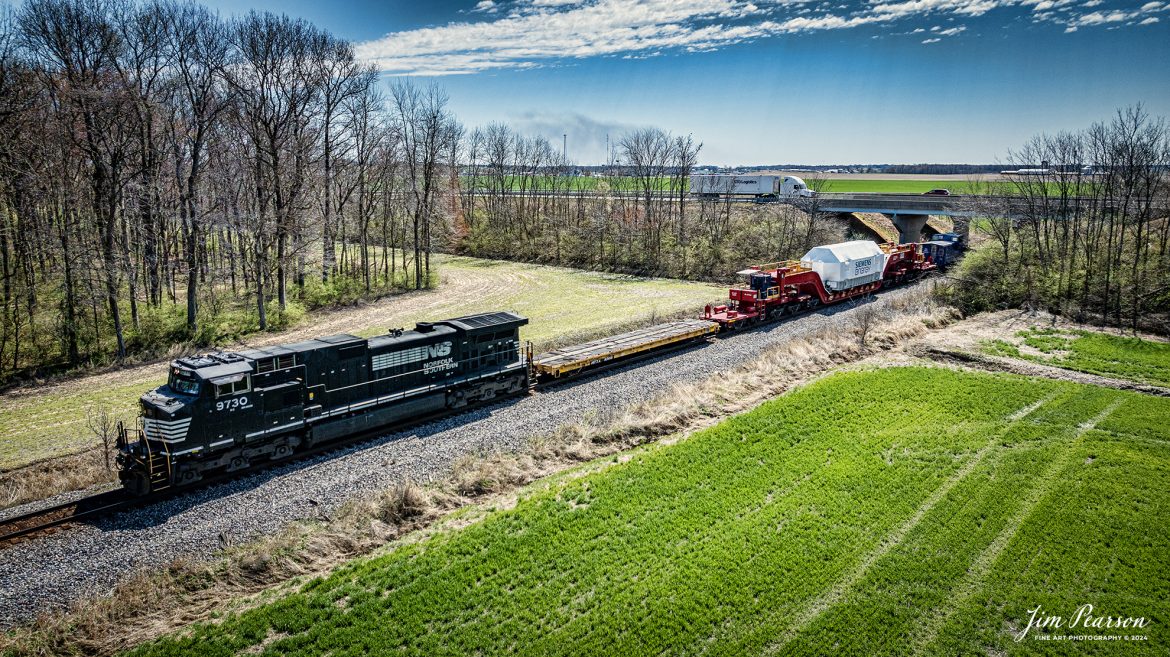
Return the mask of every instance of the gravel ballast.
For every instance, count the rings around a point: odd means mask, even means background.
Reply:
[[[278,531],[293,521],[332,513],[348,499],[381,490],[405,480],[424,482],[445,478],[456,459],[473,452],[523,448],[531,438],[579,420],[590,412],[606,413],[656,396],[674,383],[698,380],[749,361],[760,350],[831,327],[848,332],[852,308],[842,304],[808,315],[545,390],[533,395],[438,420],[406,432],[390,435],[308,460],[230,481],[13,546],[0,551],[0,581],[4,581],[0,605],[0,625],[7,627],[30,620],[41,611],[64,607],[82,595],[107,592],[123,577],[140,568],[164,564],[178,557],[212,558],[227,543],[236,544]],[[918,285],[881,294],[883,300],[920,293]]]

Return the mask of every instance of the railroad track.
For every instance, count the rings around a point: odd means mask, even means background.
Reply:
[[[387,435],[386,427],[358,433],[344,440],[323,444],[244,472],[218,475],[191,485],[168,489],[143,497],[135,497],[120,489],[102,493],[5,519],[0,521],[0,550],[25,540],[49,533],[54,529],[136,506],[149,504],[245,476],[253,475],[318,456],[339,453],[351,447]],[[791,322],[812,311],[804,310],[795,314],[761,321],[728,334],[705,335],[674,343],[639,354],[572,372],[558,378],[538,379],[531,388],[532,392],[569,385],[615,369],[633,366],[677,352],[691,349],[715,339],[726,339],[744,331],[751,331],[787,320]],[[458,417],[469,412],[492,406],[524,393],[514,393],[471,404],[454,413],[446,409],[416,417],[393,428],[389,433],[401,433],[440,419]]]
[[[409,421],[396,426],[389,432],[384,428],[358,433],[344,440],[330,442],[298,452],[287,458],[272,461],[261,467],[254,467],[244,472],[223,474],[207,478],[191,485],[170,488],[141,497],[131,495],[120,489],[96,494],[65,503],[0,520],[0,551],[23,541],[46,535],[56,529],[88,519],[95,519],[115,512],[158,502],[242,477],[257,475],[272,469],[307,460],[314,457],[338,454],[351,447],[393,433],[407,431],[440,419],[455,417],[505,401],[516,395],[509,395],[470,404],[457,412],[437,411],[416,417]],[[567,377],[563,382],[593,373],[589,372],[578,376]]]
[[[72,501],[8,518],[0,521],[0,548],[4,548],[39,535],[48,533],[55,528],[108,514],[120,509],[126,508],[137,501],[121,490],[115,490],[82,498]]]
[[[264,467],[251,469],[243,473],[227,474],[209,478],[193,485],[169,489],[144,497],[134,497],[119,489],[105,492],[8,518],[0,521],[0,551],[25,540],[30,540],[84,520],[93,519],[135,506],[158,502],[171,497],[198,490],[242,476],[255,475],[271,469],[319,456],[339,453],[353,446],[387,435],[386,429],[376,429],[352,436],[349,440],[329,443],[297,453],[290,458],[274,461]],[[594,367],[555,379],[542,380],[533,386],[533,391],[570,384],[614,369],[639,363],[677,351],[695,347],[699,341],[689,341],[633,357]],[[448,411],[439,411],[418,417],[393,429],[393,433],[407,431],[439,419],[455,417],[505,401],[513,395],[508,395],[470,405],[453,414]]]

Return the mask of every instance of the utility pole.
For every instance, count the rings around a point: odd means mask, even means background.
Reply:
[[[562,154],[563,158],[567,163],[567,132],[563,136],[563,149]]]

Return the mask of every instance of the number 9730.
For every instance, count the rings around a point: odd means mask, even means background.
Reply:
[[[249,406],[249,400],[247,396],[241,396],[225,400],[217,401],[216,406],[217,411],[229,410],[234,410],[238,408],[243,408]]]

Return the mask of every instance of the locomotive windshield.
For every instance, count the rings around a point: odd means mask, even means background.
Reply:
[[[169,388],[174,392],[178,394],[193,395],[199,395],[200,381],[190,378],[191,374],[173,367],[168,383]]]

